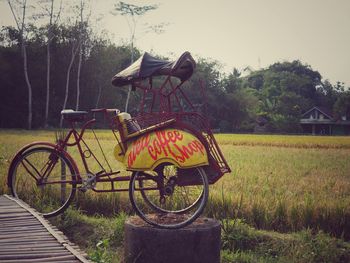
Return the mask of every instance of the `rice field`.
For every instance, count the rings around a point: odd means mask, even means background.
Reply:
[[[214,185],[210,186],[210,197],[205,214],[219,218],[240,218],[252,226],[263,229],[272,229],[284,232],[294,231],[306,228],[310,228],[314,230],[323,230],[336,236],[350,240],[350,137],[316,136],[253,135],[235,134],[216,134],[216,138],[232,170],[232,174],[227,174]],[[0,130],[0,193],[8,192],[6,185],[6,176],[8,167],[12,157],[20,147],[33,141],[55,141],[54,131],[40,131]],[[97,194],[89,192],[85,194],[79,194],[75,206],[89,214],[99,213],[110,215],[122,211],[131,212],[127,194]],[[96,131],[98,136],[111,164],[113,169],[122,169],[121,165],[114,161],[112,151],[115,144],[109,131]],[[93,139],[93,133],[86,134],[87,142],[96,152],[99,158],[102,158],[97,146]],[[77,157],[77,151],[70,151],[73,157]],[[93,169],[98,169],[97,165],[92,163]]]

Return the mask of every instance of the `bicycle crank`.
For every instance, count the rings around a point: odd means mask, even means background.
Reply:
[[[88,173],[86,176],[86,178],[83,178],[82,182],[82,186],[79,187],[79,190],[83,192],[85,192],[90,189],[94,188],[96,185],[96,175]]]

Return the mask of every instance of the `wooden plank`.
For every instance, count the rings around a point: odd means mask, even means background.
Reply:
[[[45,259],[24,259],[26,260],[21,260],[21,263],[29,263],[50,262],[54,262],[56,261],[49,261]],[[62,263],[73,263],[80,262],[79,260],[75,259],[61,259],[58,261],[56,262]],[[18,263],[18,260],[4,260],[6,261],[1,261],[1,263]]]
[[[6,228],[4,229],[0,229],[0,233],[10,232],[14,231],[30,231],[41,230],[41,229],[45,230],[45,228],[44,227],[40,225],[36,225],[28,226],[22,225],[24,226],[6,226]]]
[[[55,258],[65,256],[72,256],[70,252],[68,251],[62,251],[64,252],[48,253],[34,253],[28,252],[24,254],[18,254],[18,253],[10,255],[0,255],[0,260],[8,260],[15,259],[19,260],[26,259],[45,258]]]
[[[8,227],[25,226],[39,226],[41,225],[38,221],[34,220],[25,220],[27,221],[19,222],[4,222],[0,224],[4,227]]]
[[[18,248],[18,249],[27,247],[32,248],[46,248],[44,247],[53,248],[58,247],[57,242],[56,240],[54,241],[46,241],[45,243],[39,242],[35,242],[33,241],[16,243],[14,242],[10,244],[3,244],[1,245],[1,249],[12,248]],[[59,246],[59,247],[63,247],[64,246]]]
[[[0,211],[1,209],[14,208],[19,208],[21,207],[19,207],[16,205],[14,204],[16,203],[11,203],[11,205],[1,205],[1,200],[0,202]],[[23,208],[21,208],[21,209],[25,209]]]
[[[39,221],[35,219],[37,218],[33,218],[29,213],[28,215],[21,217],[16,217],[10,221],[17,222],[28,220],[37,222]],[[3,221],[5,222],[6,220],[4,219]]]
[[[33,218],[30,214],[26,213],[21,213],[23,214],[19,215],[10,214],[6,216],[7,215],[3,215],[0,219],[0,222],[13,221],[15,222],[20,221],[29,220],[33,220]]]
[[[1,203],[0,204],[2,205],[8,203],[14,204],[10,202],[12,201],[10,199],[9,201],[6,197],[2,196],[0,199]]]
[[[54,238],[50,237],[38,237],[40,238],[25,239],[17,238],[11,239],[7,239],[4,241],[0,240],[0,244],[3,245],[1,244],[12,243],[18,243],[20,242],[25,243],[27,241],[36,241],[41,242],[54,241]]]
[[[0,258],[2,263],[11,262],[67,262],[91,262],[82,256],[82,252],[77,251],[57,228],[54,228],[33,209],[26,204],[15,198],[6,195],[0,197]]]
[[[65,256],[55,257],[45,258],[21,259],[20,263],[28,263],[45,262],[56,262],[67,261],[68,259],[68,262],[78,262],[73,255],[68,255],[70,256]],[[2,260],[1,263],[17,263],[19,262],[18,259],[11,259],[7,260]]]
[[[26,213],[28,212],[24,212],[22,213],[17,213],[5,215],[1,215],[0,213],[0,223],[8,220],[16,220],[20,218],[20,220],[22,220],[26,218],[30,219],[31,218],[30,214]]]
[[[23,221],[25,219],[32,219],[32,218],[30,214],[26,212],[27,213],[20,213],[9,215],[0,215],[0,222],[5,221],[12,220],[16,220]]]
[[[38,240],[42,241],[47,240],[51,240],[55,241],[55,239],[53,237],[46,233],[45,235],[31,236],[27,236],[19,235],[12,237],[1,238],[0,241],[0,243],[4,243],[8,242],[17,241],[15,240],[24,242],[27,241],[38,241]]]
[[[44,230],[46,229],[40,228],[36,228],[34,229],[20,229],[14,230],[10,229],[6,231],[0,231],[0,239],[3,236],[7,236],[9,235],[22,233],[24,235],[30,235],[34,233],[46,233],[48,232]]]
[[[4,240],[13,239],[22,239],[20,238],[30,239],[33,237],[41,238],[52,237],[50,234],[44,231],[32,231],[28,232],[20,231],[21,232],[16,232],[0,234],[0,239]]]
[[[34,218],[29,214],[31,213],[27,213],[27,212],[25,213],[21,213],[21,215],[17,215],[17,216],[13,214],[10,216],[8,216],[0,219],[3,221],[10,220],[8,219],[9,217],[14,219],[10,219],[12,220],[16,220],[23,221],[24,219],[28,219],[33,220]]]
[[[8,211],[15,210],[25,211],[26,210],[22,208],[17,206],[0,206],[0,212],[4,212]]]
[[[7,248],[6,250],[2,250],[2,248],[0,248],[0,254],[3,254],[13,252],[20,253],[30,251],[40,252],[47,251],[53,252],[54,251],[64,251],[66,250],[62,247],[57,247],[57,246],[55,247],[32,247],[14,248]]]
[[[32,230],[34,231],[38,229],[42,230],[46,230],[42,225],[38,224],[34,224],[32,225],[22,225],[8,226],[8,224],[5,228],[1,229],[0,227],[0,232],[13,231],[19,231]]]
[[[0,214],[2,213],[6,213],[8,215],[18,213],[26,212],[25,210],[21,209],[17,209],[13,208],[15,209],[8,209],[4,210],[6,209],[2,210],[0,208]]]
[[[38,255],[40,254],[51,253],[66,253],[71,254],[70,252],[64,249],[58,249],[44,250],[36,249],[34,250],[21,250],[13,251],[15,250],[10,250],[6,252],[0,252],[0,259],[2,256],[13,255],[25,255],[31,253]]]
[[[29,223],[27,220],[27,223],[20,224],[16,223],[6,222],[2,224],[2,227],[8,229],[13,229],[30,228],[34,228],[38,227],[45,228],[42,225],[37,222],[33,222],[29,221]],[[1,229],[0,227],[0,230],[4,230],[6,229]]]

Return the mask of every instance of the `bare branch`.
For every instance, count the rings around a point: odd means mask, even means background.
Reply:
[[[62,0],[60,2],[60,6],[58,11],[57,14],[56,18],[53,24],[57,24],[58,21],[60,17],[62,9]]]
[[[27,0],[24,0],[23,3],[23,7],[22,5],[23,10],[22,15],[22,37],[24,38],[25,22],[26,8],[26,4]]]
[[[13,7],[11,3],[11,0],[7,0],[8,3],[12,13],[17,26],[18,30],[21,31],[21,29],[19,25],[18,19],[14,11]]]
[[[154,25],[150,25],[147,23],[144,24],[144,25],[146,29],[144,32],[145,33],[153,32],[157,34],[161,34],[165,32],[165,28],[171,24],[169,23],[162,23]]]
[[[148,12],[149,11],[154,10],[158,8],[158,5],[151,5],[139,6],[131,4],[126,3],[126,2],[121,1],[116,4],[115,3],[115,8],[116,12],[112,12],[112,14],[116,15],[119,14],[123,16],[124,15],[137,16],[141,16]]]
[[[53,14],[54,0],[51,0],[51,4],[50,13],[49,12],[50,16],[50,20],[49,23],[51,27],[52,24],[52,18]]]

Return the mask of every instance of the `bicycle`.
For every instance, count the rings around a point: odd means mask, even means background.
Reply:
[[[64,211],[71,203],[77,190],[84,192],[91,190],[95,192],[129,192],[130,201],[136,213],[146,222],[156,227],[174,229],[186,226],[191,223],[201,215],[208,199],[209,186],[231,171],[218,146],[205,117],[195,110],[189,99],[182,90],[182,84],[191,77],[196,65],[190,53],[185,52],[177,61],[173,62],[157,59],[146,53],[132,65],[114,76],[111,83],[118,87],[131,84],[133,89],[139,88],[143,93],[138,116],[132,118],[130,114],[114,109],[93,109],[89,112],[85,111],[62,110],[62,117],[70,126],[65,136],[56,143],[44,142],[34,142],[21,148],[11,162],[8,174],[8,182],[12,195],[23,200],[34,207],[46,217],[56,216]],[[92,127],[96,122],[96,118],[86,119],[89,114],[102,114],[107,121],[115,139],[114,156],[116,160],[124,164],[130,175],[120,175],[120,170],[113,170],[108,163],[105,168],[84,139],[86,129],[91,129],[105,160],[106,155]],[[75,147],[81,160],[85,173],[81,173],[76,162],[66,149]],[[87,164],[90,157],[98,163],[100,171],[94,173]],[[153,80],[157,76],[163,81],[160,86],[153,85]],[[108,183],[109,188],[98,189],[99,183]],[[129,182],[128,187],[117,187],[122,182]],[[81,123],[80,131],[75,127]],[[185,109],[185,103],[190,110]]]

